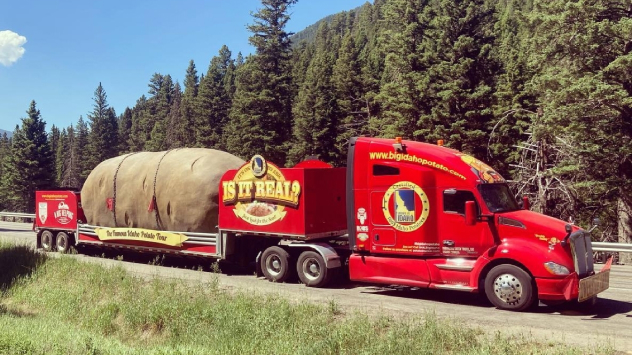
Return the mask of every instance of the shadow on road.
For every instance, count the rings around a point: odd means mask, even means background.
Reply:
[[[632,311],[632,302],[627,302],[605,298],[599,298],[594,306],[590,307],[574,302],[572,302],[558,306],[546,307],[551,309],[553,313],[558,312],[562,315],[567,316],[574,316],[585,317],[584,320],[604,320],[620,314],[627,314],[627,318],[628,317],[632,317],[632,314],[628,314]]]
[[[362,293],[368,294],[381,295],[391,297],[395,297],[440,302],[446,304],[465,305],[483,308],[493,309],[494,308],[484,295],[454,291],[427,289],[412,288],[408,287],[383,287],[375,286]],[[561,316],[574,316],[585,317],[585,320],[600,320],[607,319],[616,315],[632,313],[632,302],[627,302],[603,298],[599,298],[594,306],[590,308],[576,302],[570,302],[555,306],[549,306],[540,304],[530,310],[531,313],[544,314],[558,314]],[[628,314],[627,317],[632,317],[632,314]]]

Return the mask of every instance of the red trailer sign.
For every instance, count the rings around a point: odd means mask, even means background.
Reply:
[[[270,235],[280,235],[294,238],[309,239],[346,234],[345,199],[345,168],[333,168],[313,167],[309,165],[281,169],[257,155],[238,170],[230,170],[222,177],[220,189],[219,229],[225,231],[256,233]]]
[[[36,224],[40,226],[45,226],[51,229],[65,230],[70,229],[76,229],[78,219],[82,219],[83,215],[79,213],[78,208],[80,201],[80,194],[70,191],[36,191]]]

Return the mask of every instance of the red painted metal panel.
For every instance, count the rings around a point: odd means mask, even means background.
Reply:
[[[261,160],[257,162],[254,158],[240,169],[228,171],[222,178],[220,184],[219,228],[223,230],[236,231],[255,234],[291,236],[308,239],[321,237],[326,234],[342,234],[346,229],[345,168],[315,167],[278,169],[274,164]],[[267,167],[267,172],[258,177],[253,172],[262,164]]]
[[[537,278],[535,279],[538,291],[538,298],[544,300],[568,300],[577,299],[579,294],[578,278],[576,273],[573,273],[562,279]]]
[[[36,191],[36,216],[35,220],[36,226],[42,229],[72,230],[77,229],[77,220],[86,220],[80,207],[80,193],[71,191]]]
[[[464,268],[473,267],[475,260],[471,259],[464,259],[460,260],[439,258],[440,259],[428,259],[428,267],[432,284],[445,284],[460,285],[472,287],[478,287],[477,282],[471,283],[471,275],[472,271],[448,269],[451,267],[462,267]]]
[[[385,256],[362,256],[354,253],[349,259],[350,279],[354,281],[373,283],[400,285],[419,287],[427,287],[430,280],[426,260],[422,259],[404,258],[396,258]]]

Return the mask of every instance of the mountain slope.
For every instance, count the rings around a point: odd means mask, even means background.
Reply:
[[[308,26],[304,29],[294,34],[290,37],[293,46],[294,46],[304,41],[312,42],[316,36],[319,26],[324,22],[331,23],[335,16],[341,13],[329,15],[319,20],[313,24]],[[355,12],[357,13],[361,10],[362,6],[346,11],[340,13],[351,12]]]
[[[5,132],[9,138],[11,137],[13,133],[12,132],[0,129],[0,136],[2,136]]]

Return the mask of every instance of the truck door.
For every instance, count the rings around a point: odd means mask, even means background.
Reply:
[[[436,210],[436,201],[434,183],[435,173],[425,168],[406,164],[385,162],[378,162],[371,166],[368,186],[370,197],[370,214],[369,235],[371,246],[370,253],[387,254],[412,255],[419,256],[432,254],[437,255],[441,252],[436,233]]]
[[[442,249],[442,254],[447,257],[469,257],[476,258],[489,248],[493,246],[494,242],[490,231],[487,222],[479,221],[474,225],[465,225],[465,201],[475,201],[478,213],[480,214],[480,206],[475,194],[471,191],[463,189],[444,189],[442,192],[442,212],[439,231],[439,237]]]

